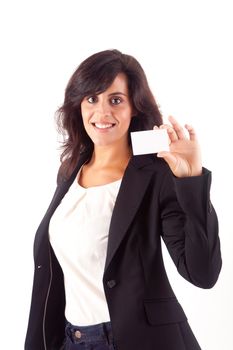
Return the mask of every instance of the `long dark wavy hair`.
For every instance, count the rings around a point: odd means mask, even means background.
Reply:
[[[64,103],[56,112],[58,128],[63,135],[64,139],[62,147],[63,151],[61,155],[62,169],[62,173],[67,176],[71,174],[76,165],[80,155],[84,151],[93,151],[93,143],[84,128],[81,112],[81,103],[84,98],[89,95],[102,93],[110,86],[119,73],[123,73],[127,76],[128,83],[129,97],[133,107],[134,113],[129,129],[129,134],[131,131],[150,130],[155,125],[159,126],[162,122],[162,117],[158,106],[148,84],[146,76],[139,62],[132,56],[124,54],[117,50],[106,50],[94,54],[82,62],[71,77],[66,88],[65,93]]]

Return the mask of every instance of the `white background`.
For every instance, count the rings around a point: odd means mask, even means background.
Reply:
[[[94,0],[82,1],[60,0],[16,1],[7,0],[0,3],[0,46],[1,150],[1,228],[0,263],[1,273],[0,324],[2,349],[23,349],[30,301],[33,270],[32,247],[35,231],[48,205],[55,187],[56,172],[59,164],[58,139],[54,121],[54,112],[62,103],[65,86],[70,76],[80,62],[91,54],[104,49],[115,48],[135,56],[143,66],[152,89],[160,105],[165,118],[171,113],[183,123],[187,122],[193,124],[198,132],[202,148],[204,165],[213,171],[212,200],[218,213],[222,246],[223,268],[216,286],[210,290],[198,289],[182,279],[165,251],[165,262],[170,279],[176,293],[188,316],[190,323],[203,350],[233,350],[232,330],[233,326],[233,293],[232,184],[232,149],[233,109],[232,93],[233,87],[232,18],[231,1],[186,0],[124,1]]]

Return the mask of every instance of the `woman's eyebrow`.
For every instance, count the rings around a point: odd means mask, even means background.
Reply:
[[[128,95],[122,92],[112,92],[114,93],[110,93],[109,96],[116,95],[122,95],[126,96]]]

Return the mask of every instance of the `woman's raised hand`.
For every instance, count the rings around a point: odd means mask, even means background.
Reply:
[[[163,158],[168,164],[171,170],[176,177],[181,177],[198,176],[202,174],[202,168],[200,147],[199,146],[194,128],[191,126],[186,124],[185,129],[179,124],[174,117],[170,116],[168,119],[171,124],[172,125],[164,124],[159,127],[161,129],[166,129],[170,140],[170,152],[159,152],[156,156]],[[188,132],[188,136],[185,130],[186,129]],[[156,125],[153,129],[157,129]]]

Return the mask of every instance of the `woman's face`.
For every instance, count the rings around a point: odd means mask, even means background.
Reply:
[[[110,87],[102,93],[97,95],[86,96],[81,103],[81,110],[84,126],[87,133],[93,142],[95,146],[103,146],[114,145],[118,146],[124,143],[128,147],[128,131],[132,116],[133,109],[129,98],[128,89],[127,78],[125,74],[121,73],[118,74]]]

